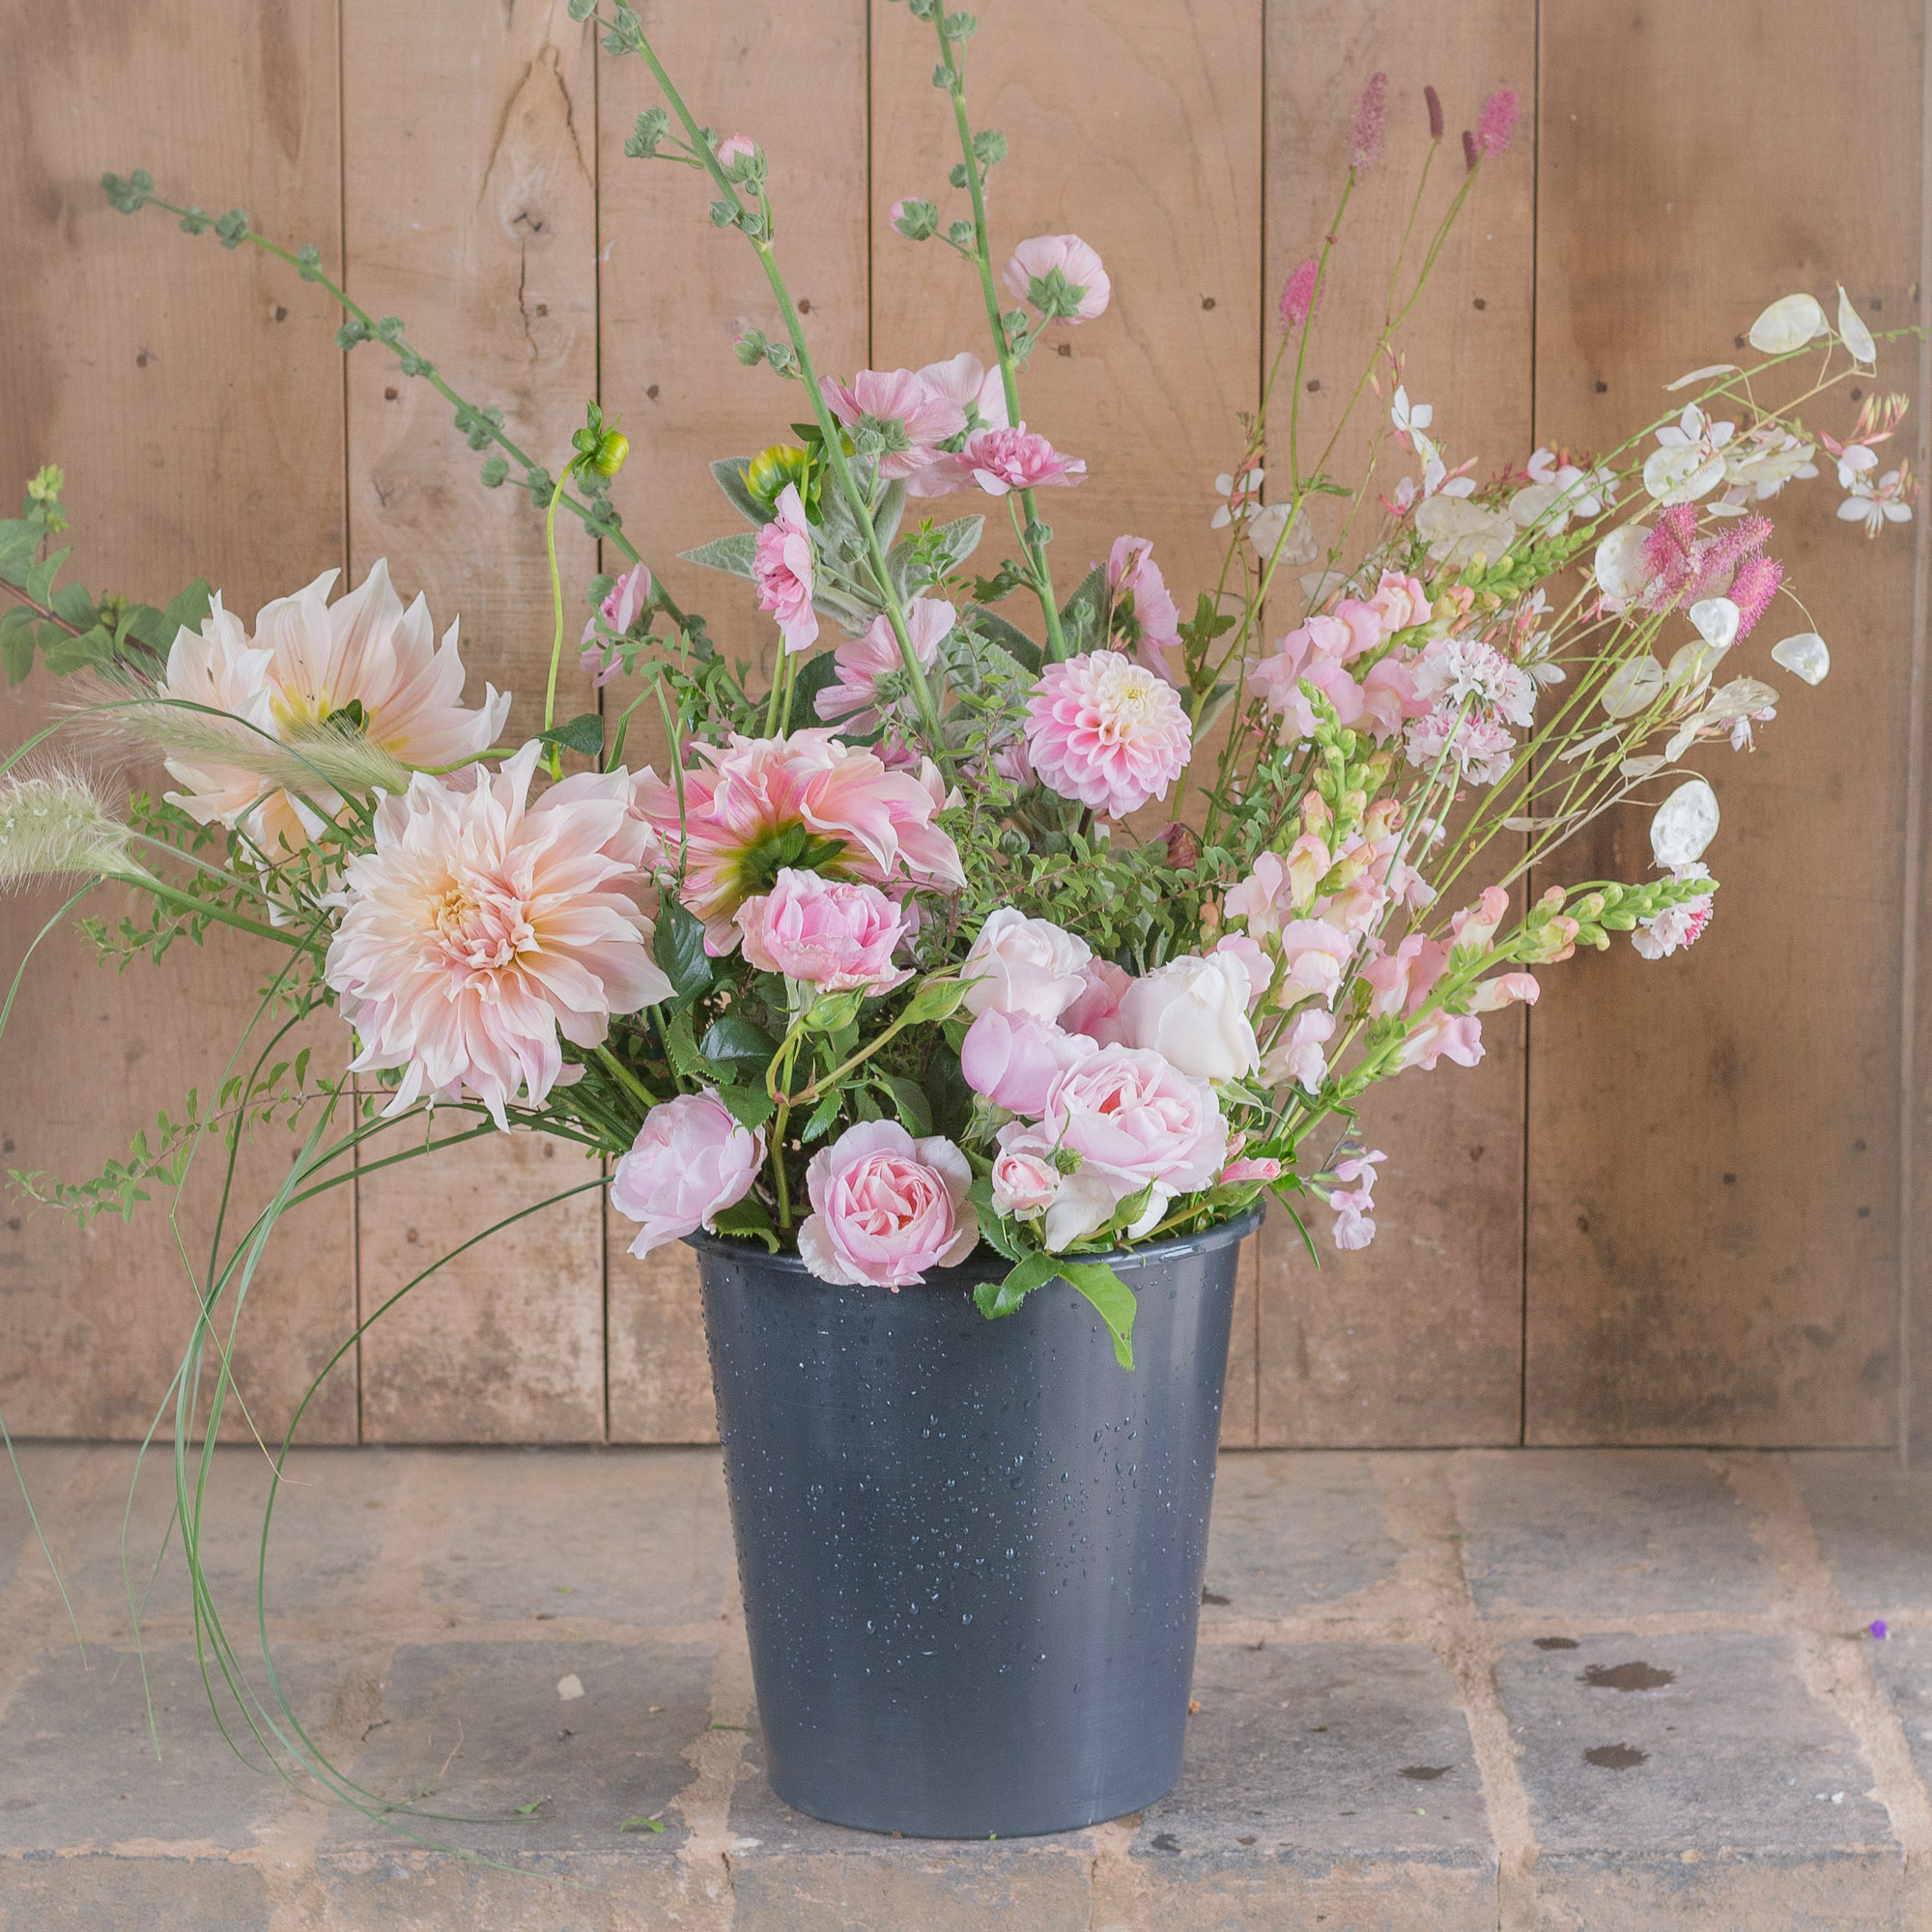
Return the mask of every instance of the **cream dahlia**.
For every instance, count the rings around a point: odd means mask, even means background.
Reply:
[[[1176,693],[1152,671],[1117,652],[1099,651],[1048,665],[1029,699],[1026,738],[1035,772],[1051,790],[1109,816],[1121,818],[1165,794],[1188,762],[1191,734],[1187,717]]]
[[[530,804],[528,794],[541,748],[533,741],[494,773],[475,769],[448,781],[418,773],[404,795],[384,799],[375,816],[375,849],[349,861],[342,888],[327,900],[343,913],[326,961],[326,978],[361,1042],[353,1071],[404,1070],[389,1114],[424,1096],[453,1101],[468,1091],[505,1127],[505,1106],[523,1091],[529,1105],[540,1104],[564,1072],[558,1036],[583,1049],[603,1043],[611,1013],[628,1013],[667,998],[673,988],[650,956],[651,925],[626,894],[639,874],[607,849],[625,840],[627,806],[621,795],[552,794]]]

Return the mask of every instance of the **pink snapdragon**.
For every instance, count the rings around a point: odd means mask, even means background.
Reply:
[[[1442,1056],[1464,1067],[1473,1067],[1484,1056],[1480,1020],[1475,1015],[1452,1015],[1438,1009],[1429,1015],[1409,1034],[1392,1065],[1393,1072],[1416,1066],[1432,1071]]]
[[[593,616],[583,629],[580,661],[582,668],[593,675],[594,685],[601,690],[622,669],[622,659],[613,651],[606,662],[606,639],[600,634],[598,618],[602,618],[605,629],[612,637],[625,637],[649,604],[653,593],[653,580],[647,567],[640,562],[618,578]]]
[[[1006,1112],[1037,1118],[1044,1111],[1047,1093],[1059,1075],[1098,1050],[1096,1041],[1083,1035],[1063,1032],[1057,1025],[1025,1011],[1006,1012],[990,1007],[976,1017],[960,1047],[961,1071],[970,1088]]]
[[[1515,971],[1497,975],[1480,982],[1469,995],[1468,1004],[1471,1012],[1480,1013],[1498,1010],[1513,1003],[1535,1005],[1540,995],[1540,982],[1528,972]]]
[[[910,369],[887,372],[861,370],[848,386],[829,377],[820,378],[821,394],[838,421],[848,427],[869,426],[885,442],[878,458],[878,475],[887,480],[909,478],[936,461],[939,444],[966,429],[966,414],[959,403]]]
[[[1406,574],[1384,569],[1380,575],[1377,589],[1368,601],[1378,616],[1383,639],[1388,638],[1403,630],[1425,625],[1432,619],[1432,606],[1428,591],[1420,580]]]
[[[1332,1037],[1337,1025],[1335,1014],[1316,1005],[1300,1010],[1283,1035],[1270,1045],[1264,1059],[1263,1075],[1272,1084],[1293,1081],[1311,1094],[1318,1093],[1328,1072],[1323,1048]]]
[[[1372,1215],[1376,1164],[1386,1161],[1387,1155],[1378,1150],[1343,1160],[1332,1170],[1334,1179],[1344,1184],[1329,1192],[1328,1205],[1338,1214],[1331,1233],[1335,1247],[1347,1251],[1363,1249],[1372,1242],[1377,1231]]]
[[[716,1234],[716,1215],[745,1198],[753,1186],[767,1151],[763,1129],[747,1129],[723,1104],[713,1090],[678,1095],[650,1109],[630,1150],[618,1161],[610,1188],[611,1206],[641,1228],[628,1251],[639,1259],[701,1228]]]
[[[1368,962],[1362,969],[1362,979],[1374,989],[1369,1009],[1371,1018],[1416,1013],[1449,962],[1449,950],[1416,932],[1404,937],[1395,951]]]
[[[810,871],[781,868],[770,894],[747,898],[732,916],[743,936],[744,956],[754,968],[811,985],[823,993],[863,989],[875,998],[910,979],[912,969],[894,967],[893,952],[908,932],[904,915],[876,886],[861,882],[831,880]]]
[[[811,603],[815,574],[815,552],[810,527],[796,485],[787,483],[776,502],[774,520],[756,533],[752,576],[761,608],[775,615],[787,652],[808,648],[818,639],[819,625]]]
[[[1072,314],[1059,313],[1056,319],[1074,325],[1097,318],[1109,305],[1111,283],[1099,254],[1076,235],[1033,237],[1018,243],[1005,270],[1006,285],[1019,299],[1032,301],[1043,310],[1050,310],[1050,279],[1057,270],[1066,295],[1078,291],[1077,304]]]
[[[1163,653],[1180,645],[1178,608],[1151,554],[1151,543],[1143,537],[1123,536],[1115,539],[1108,560],[1107,580],[1117,611],[1130,618],[1135,658],[1171,685],[1177,682]]]
[[[1187,717],[1175,691],[1144,667],[1114,651],[1096,651],[1048,665],[1028,699],[1027,744],[1035,772],[1050,790],[1114,818],[1122,818],[1153,800],[1163,798],[1186,766],[1192,738]]]
[[[1279,301],[1279,310],[1281,325],[1285,332],[1291,332],[1308,320],[1316,299],[1319,270],[1317,259],[1311,256],[1299,264],[1285,283]]]
[[[889,618],[881,613],[860,639],[841,641],[833,652],[838,668],[838,680],[817,692],[814,702],[817,715],[856,733],[872,731],[883,722],[877,704],[878,678],[903,669],[903,656]],[[955,626],[955,607],[941,600],[915,597],[905,608],[906,629],[920,668],[929,671],[937,661],[940,646]]]
[[[969,1161],[957,1147],[940,1136],[916,1140],[896,1122],[881,1121],[858,1123],[811,1159],[807,1172],[807,1189],[813,1212],[799,1228],[799,1254],[812,1275],[838,1285],[897,1288],[922,1282],[926,1269],[964,1262],[979,1239],[978,1214],[966,1199],[974,1179]]]
[[[1356,951],[1355,939],[1325,920],[1293,920],[1280,928],[1280,946],[1284,971],[1275,992],[1277,1002],[1286,1008],[1311,996],[1331,1008],[1345,970]]]
[[[989,495],[1000,497],[1015,490],[1074,486],[1086,479],[1086,462],[1059,455],[1045,438],[1029,432],[1023,422],[1014,427],[982,429],[970,436],[959,460],[969,477]]]
[[[1505,887],[1492,885],[1483,890],[1476,906],[1460,910],[1452,918],[1452,951],[1486,953],[1492,949],[1494,933],[1508,913],[1510,896]]]

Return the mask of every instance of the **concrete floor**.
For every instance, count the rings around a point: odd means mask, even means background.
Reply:
[[[0,1501],[0,1925],[12,1932],[902,1932],[1520,1928],[1570,1931],[1932,1927],[1932,1473],[1902,1474],[1884,1455],[1672,1452],[1232,1453],[1222,1460],[1186,1772],[1176,1793],[1141,1816],[1056,1838],[949,1845],[846,1833],[788,1811],[765,1785],[716,1451],[319,1451],[298,1459],[278,1513],[269,1596],[277,1665],[296,1710],[330,1757],[364,1784],[487,1822],[420,1828],[537,1878],[423,1848],[237,1762],[208,1712],[178,1553],[162,1568],[143,1626],[162,1756],[151,1748],[118,1548],[131,1459],[126,1448],[35,1446],[22,1459],[88,1640],[84,1669],[15,1493]],[[262,1459],[241,1448],[219,1458],[211,1548],[224,1617],[255,1683],[265,1681],[252,1606]],[[159,1467],[138,1495],[128,1545],[145,1579],[170,1500]]]

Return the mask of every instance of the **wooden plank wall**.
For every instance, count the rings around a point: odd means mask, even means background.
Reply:
[[[334,565],[358,578],[378,556],[463,633],[472,685],[512,686],[530,724],[550,630],[540,525],[511,490],[488,495],[439,400],[375,348],[338,355],[331,313],[274,265],[108,212],[95,178],[144,163],[165,188],[305,242],[548,461],[593,392],[621,415],[637,452],[617,490],[631,529],[659,561],[730,525],[703,465],[782,435],[785,394],[728,352],[741,327],[774,323],[749,252],[711,232],[689,175],[625,159],[623,138],[653,95],[641,67],[598,60],[560,0],[113,7],[108,18],[12,0],[16,56],[0,140],[17,189],[0,208],[15,273],[0,332],[0,489],[51,459],[68,466],[82,575],[148,595],[204,570],[242,612]],[[1231,1443],[1890,1442],[1932,1357],[1932,1287],[1922,1258],[1932,1222],[1932,1003],[1905,998],[1908,924],[1932,959],[1922,781],[1925,528],[1872,546],[1834,521],[1829,482],[1780,504],[1779,542],[1834,647],[1833,678],[1788,700],[1756,755],[1721,759],[1720,914],[1693,957],[1646,966],[1625,948],[1550,973],[1536,1012],[1490,1022],[1487,1062],[1383,1090],[1369,1122],[1389,1151],[1378,1243],[1313,1269],[1275,1226],[1249,1252],[1227,1418]],[[1124,528],[1155,538],[1171,582],[1191,587],[1214,555],[1207,513],[1273,340],[1273,294],[1328,220],[1353,94],[1375,69],[1391,74],[1390,163],[1364,182],[1306,370],[1305,420],[1332,422],[1435,83],[1458,128],[1491,88],[1514,83],[1526,111],[1407,338],[1409,387],[1486,472],[1543,443],[1600,444],[1652,415],[1671,376],[1724,355],[1765,298],[1844,280],[1876,327],[1916,323],[1928,268],[1923,0],[1871,0],[1855,39],[1806,0],[1466,0],[1452,38],[1417,0],[985,0],[970,64],[975,121],[1006,131],[1015,157],[994,174],[996,240],[1075,228],[1114,270],[1113,309],[1037,360],[1029,411],[1094,476],[1052,505],[1063,567],[1085,566]],[[926,29],[887,0],[651,0],[642,13],[702,120],[753,133],[772,153],[784,255],[825,367],[915,364],[980,343],[976,293],[948,255],[904,243],[885,218],[897,194],[944,196],[951,140]],[[634,1262],[588,1194],[530,1221],[415,1290],[332,1378],[308,1434],[331,1440],[702,1440],[712,1434],[708,1375],[685,1252]],[[225,946],[116,980],[65,936],[43,949],[0,1052],[3,1163],[89,1172],[190,1083],[210,1089],[260,963]],[[355,1319],[485,1222],[585,1176],[574,1150],[523,1136],[388,1170],[305,1209],[258,1280],[239,1365],[259,1423],[270,1428]],[[74,1232],[9,1206],[0,1235],[0,1406],[16,1432],[125,1437],[147,1427],[193,1292],[159,1217]],[[677,590],[748,656],[769,647],[748,594],[672,563]],[[10,968],[57,899],[0,900],[0,965]],[[1641,835],[1608,832],[1568,870],[1642,870]],[[1,699],[9,744],[45,715],[43,691]],[[263,1144],[241,1183],[260,1194],[286,1150]],[[1886,364],[1888,389],[1923,381],[1909,348]],[[596,556],[570,532],[565,569],[586,577]]]

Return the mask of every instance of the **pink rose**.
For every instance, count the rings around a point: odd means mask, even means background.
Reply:
[[[1054,1161],[1052,1144],[1037,1128],[1017,1122],[1001,1128],[991,1173],[992,1198],[995,1210],[1005,1218],[1036,1219],[1046,1212],[1058,1195],[1062,1178]]]
[[[1120,1001],[1119,1017],[1123,1044],[1157,1052],[1181,1073],[1212,1081],[1237,1080],[1259,1070],[1260,1053],[1249,1017],[1250,986],[1246,969],[1234,953],[1222,953],[1208,958],[1182,956],[1133,981]]]
[[[988,1008],[976,1018],[961,1046],[961,1069],[969,1086],[995,1105],[1010,1113],[1037,1118],[1043,1112],[1047,1091],[1058,1075],[1097,1050],[1097,1043],[1084,1035],[1066,1033],[1051,1023],[1022,1010],[1010,1013]]]
[[[1111,283],[1098,253],[1075,235],[1033,237],[1018,243],[1005,270],[1005,282],[1013,295],[1072,325],[1092,320],[1105,311],[1110,298]],[[1061,282],[1057,289],[1051,280],[1057,270]]]
[[[1222,1172],[1216,1181],[1216,1186],[1233,1186],[1257,1182],[1269,1183],[1279,1179],[1282,1171],[1281,1161],[1273,1158],[1250,1158],[1232,1161]]]
[[[1104,1044],[1121,1043],[1118,1016],[1119,1003],[1133,980],[1125,970],[1108,960],[1090,960],[1082,969],[1082,989],[1060,1017],[1065,1031],[1086,1035]]]
[[[898,1287],[920,1283],[928,1267],[955,1265],[970,1254],[979,1238],[978,1216],[966,1199],[973,1179],[971,1165],[958,1148],[941,1136],[916,1140],[896,1122],[881,1121],[857,1124],[810,1161],[806,1184],[813,1211],[799,1230],[799,1253],[813,1276],[835,1284]]]
[[[827,993],[863,988],[876,997],[911,978],[911,968],[895,969],[891,956],[907,930],[902,913],[877,887],[864,883],[830,880],[812,872],[784,867],[779,872],[771,894],[744,900],[732,917],[742,932],[744,955],[753,967],[812,985]]]
[[[819,625],[811,605],[815,567],[812,538],[796,485],[787,484],[778,498],[774,521],[757,531],[752,574],[761,608],[776,615],[787,652],[807,648],[817,639]]]
[[[748,1196],[766,1153],[764,1131],[747,1129],[723,1104],[713,1091],[680,1095],[651,1108],[631,1149],[619,1161],[611,1183],[610,1200],[616,1211],[642,1225],[629,1251],[639,1258],[702,1227],[715,1234],[717,1214]]]
[[[1004,1013],[1027,1013],[1045,1021],[1056,1020],[1084,991],[1083,970],[1093,955],[1085,942],[1045,920],[1029,919],[1013,907],[1002,907],[990,915],[970,948],[960,977],[970,982],[962,1004],[976,1016],[991,1009]]]

